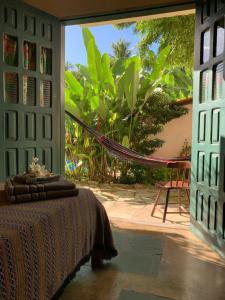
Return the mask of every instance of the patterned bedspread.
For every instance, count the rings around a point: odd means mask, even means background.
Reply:
[[[104,259],[110,259],[117,254],[114,246],[109,222],[104,208],[91,191],[87,189],[79,189],[79,196],[52,200],[13,205],[1,206],[0,209],[0,299],[15,300],[51,299],[63,284],[79,265],[95,251],[99,251]]]

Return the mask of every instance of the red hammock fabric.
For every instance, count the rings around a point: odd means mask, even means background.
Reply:
[[[90,133],[95,136],[97,140],[111,155],[120,159],[123,160],[136,162],[138,164],[146,166],[151,166],[162,165],[166,166],[170,163],[176,162],[179,161],[183,161],[190,160],[190,156],[186,157],[163,158],[159,157],[148,156],[140,154],[137,152],[127,148],[107,137],[101,134],[87,125],[82,121],[70,113],[71,112],[66,111],[66,113],[69,117],[75,121]]]

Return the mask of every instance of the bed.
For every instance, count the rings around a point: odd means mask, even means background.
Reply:
[[[5,202],[3,191],[1,191],[0,222],[0,299],[14,300],[39,300],[56,299],[65,285],[75,274],[82,264],[88,261],[91,256],[96,261],[103,259],[110,259],[118,254],[114,246],[108,217],[103,206],[89,189],[80,189],[78,197],[69,197],[51,200],[12,205]]]

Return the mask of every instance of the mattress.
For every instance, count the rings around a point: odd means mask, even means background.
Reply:
[[[1,201],[0,212],[0,299],[14,300],[51,299],[55,297],[61,288],[81,265],[89,259],[92,254],[98,251],[103,259],[110,259],[118,254],[114,246],[113,239],[108,218],[103,206],[89,189],[80,189],[78,197],[68,197],[51,200],[9,205],[5,201]]]

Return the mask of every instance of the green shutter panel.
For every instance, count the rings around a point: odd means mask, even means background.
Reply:
[[[57,173],[63,172],[62,168],[63,164],[63,156],[62,139],[64,142],[63,131],[63,112],[61,108],[60,89],[60,85],[61,33],[61,26],[59,21],[55,18],[39,11],[18,1],[0,0],[0,33],[1,37],[0,48],[0,129],[0,180],[3,181],[6,177],[17,173],[26,171],[31,161],[33,156],[39,156],[41,164],[45,164],[47,168]]]
[[[193,111],[193,124],[192,179],[191,202],[191,219],[192,229],[211,244],[216,249],[225,256],[225,182],[224,178],[225,154],[225,78],[224,60],[225,54],[224,47],[225,35],[224,24],[225,6],[224,1],[197,1],[196,31],[195,42],[195,59],[194,82]]]

